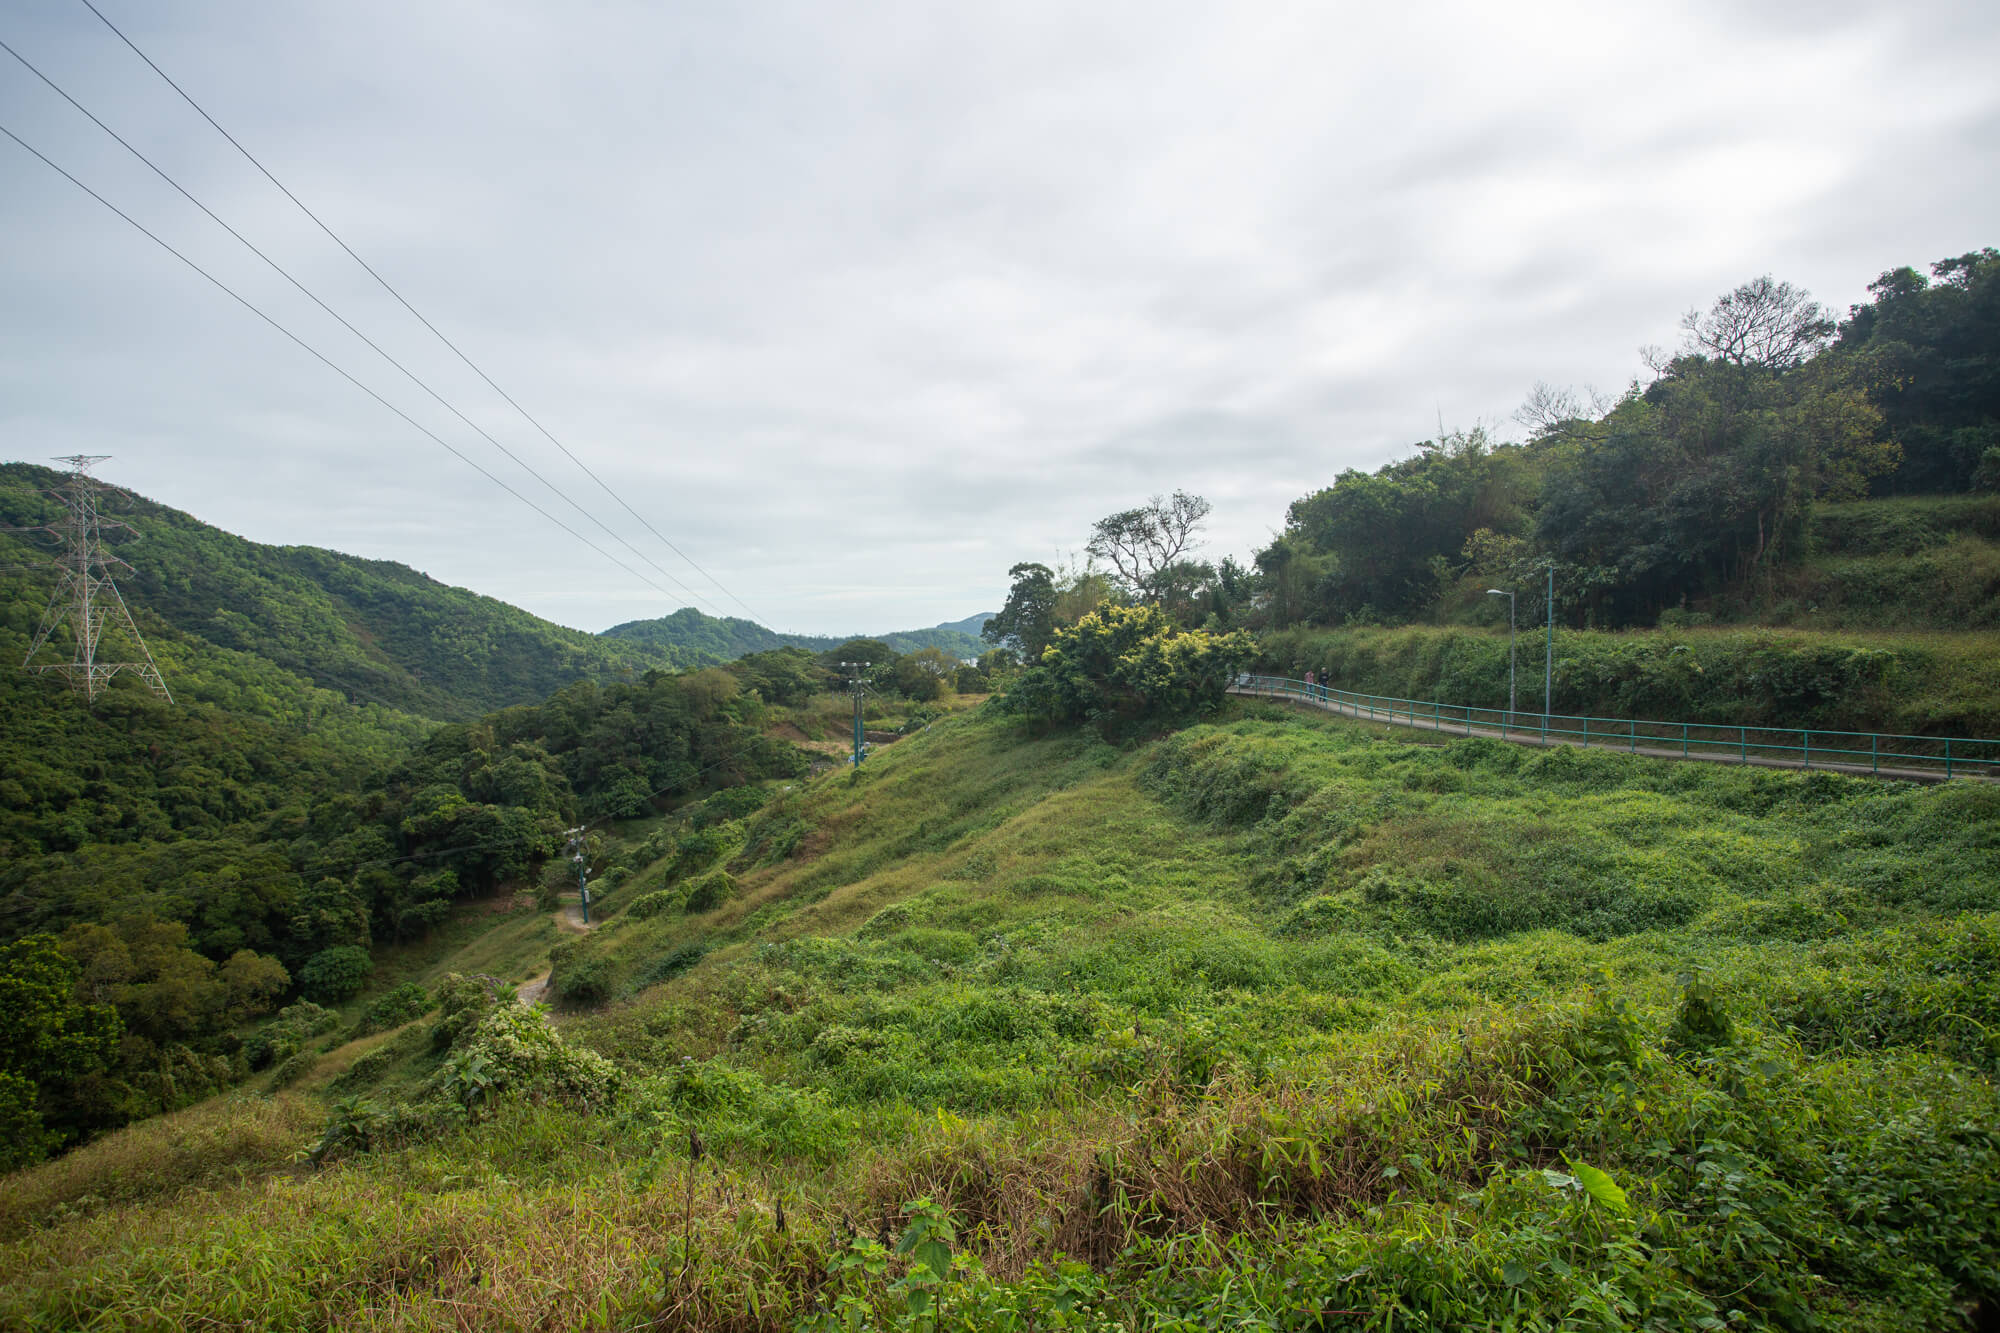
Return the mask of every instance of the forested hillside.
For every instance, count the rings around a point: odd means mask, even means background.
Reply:
[[[664,647],[614,642],[552,624],[491,597],[444,585],[398,563],[362,559],[316,548],[267,546],[245,540],[143,497],[107,500],[105,516],[130,525],[133,533],[112,535],[113,550],[133,567],[119,581],[144,633],[253,655],[359,703],[373,703],[437,720],[469,718],[498,707],[539,700],[568,682],[696,663]],[[57,507],[45,494],[64,474],[24,463],[0,464],[0,526],[29,526],[50,521]],[[0,557],[13,564],[47,558],[47,545],[0,537]],[[46,585],[16,579],[8,599],[32,605],[31,627],[46,600]]]
[[[1526,443],[1500,443],[1482,429],[1443,436],[1371,474],[1351,470],[1290,506],[1283,535],[1255,558],[1267,584],[1269,624],[1393,623],[1436,618],[1492,619],[1506,608],[1483,596],[1492,585],[1538,595],[1552,570],[1558,619],[1575,627],[1651,625],[1668,610],[1746,620],[1813,614],[1822,599],[1843,624],[1992,624],[2000,582],[1991,505],[1860,518],[1869,495],[2000,491],[2000,252],[1989,249],[1937,262],[1930,278],[1906,267],[1883,274],[1842,321],[1787,284],[1759,278],[1686,318],[1684,342],[1614,403],[1540,385],[1521,414]],[[1971,570],[1934,568],[1940,585],[1970,583],[1930,605],[1929,588],[1854,564],[1853,556],[1933,552]],[[1891,550],[1856,551],[1853,539],[1873,527],[1890,533]]]
[[[525,883],[560,848],[566,821],[627,813],[711,787],[799,769],[799,753],[760,735],[761,701],[726,673],[687,677],[639,667],[674,656],[560,628],[486,597],[442,586],[401,566],[310,549],[261,547],[144,500],[109,498],[106,512],[135,530],[110,539],[132,568],[117,580],[174,697],[169,703],[127,676],[90,703],[58,677],[18,669],[50,598],[46,553],[30,539],[0,541],[13,565],[0,579],[0,839],[0,990],[50,1025],[26,1048],[0,1043],[0,1160],[27,1160],[126,1121],[201,1099],[273,1060],[274,1046],[244,1046],[242,1027],[284,1003],[335,1004],[367,982],[373,950],[428,933],[467,901]],[[21,527],[47,521],[55,504],[38,492],[61,475],[17,463],[0,470],[0,521]],[[44,653],[60,661],[71,649],[67,630]]]
[[[690,606],[661,618],[623,623],[603,632],[603,637],[673,654],[687,663],[719,664],[747,655],[787,647],[800,647],[816,653],[833,649],[846,640],[834,637],[779,633],[747,619],[710,617]],[[991,616],[989,612],[935,627],[865,636],[881,642],[897,653],[911,653],[926,648],[937,648],[953,658],[976,658],[986,647],[971,624],[983,625]]]

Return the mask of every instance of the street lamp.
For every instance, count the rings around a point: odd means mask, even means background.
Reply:
[[[1505,595],[1509,600],[1509,720],[1515,709],[1515,594],[1511,591],[1496,589],[1487,589],[1487,595]]]

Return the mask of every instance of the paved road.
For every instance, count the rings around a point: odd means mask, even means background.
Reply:
[[[1864,765],[1724,753],[1683,752],[1678,748],[1607,743],[1586,745],[1579,737],[1545,738],[1536,732],[1478,726],[1421,717],[1391,716],[1327,699],[1306,698],[1294,693],[1231,685],[1229,693],[1284,702],[1378,724],[1433,731],[1450,736],[1477,736],[1537,747],[1568,745],[1660,758],[1781,769],[1823,771],[1886,779],[1939,783],[1947,779],[1942,769],[1874,768]],[[1964,771],[1954,772],[1953,779],[2000,780],[2000,766],[1967,764]],[[1976,767],[1985,767],[1986,773],[1977,772]]]

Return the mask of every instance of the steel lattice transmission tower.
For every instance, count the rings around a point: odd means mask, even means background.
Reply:
[[[90,468],[110,456],[73,455],[56,460],[71,465],[66,484],[48,492],[66,511],[54,523],[17,531],[50,532],[64,545],[53,563],[59,575],[47,609],[23,663],[27,671],[62,675],[92,702],[121,673],[135,674],[170,704],[173,698],[116,586],[112,569],[131,567],[106,549],[102,535],[106,528],[130,530],[130,525],[101,518],[97,504],[100,491],[115,490],[90,476]],[[140,660],[99,661],[106,628],[125,631]],[[35,661],[57,630],[67,624],[75,642],[70,662]]]

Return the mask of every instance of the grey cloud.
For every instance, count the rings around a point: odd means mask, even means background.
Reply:
[[[834,632],[922,623],[997,605],[1009,563],[1077,547],[1099,514],[1181,486],[1217,500],[1209,554],[1249,554],[1298,495],[1450,427],[1505,420],[1535,379],[1622,388],[1642,343],[1671,341],[1678,311],[1768,270],[1843,306],[1880,270],[1994,241],[2000,19],[1968,10],[1804,9],[1418,6],[1365,12],[1200,5],[906,6],[855,13],[808,5],[413,7],[375,0],[291,7],[218,0],[162,9],[106,0],[120,22],[430,316],[623,494],[777,627]],[[9,457],[110,451],[114,478],[260,540],[314,542],[398,560],[589,629],[679,605],[608,565],[281,341],[8,145],[0,146],[0,431]],[[70,0],[28,0],[5,34],[491,431],[635,543],[639,528],[421,331]],[[249,260],[63,107],[19,79],[0,77],[0,117],[120,200],[426,424],[629,562],[633,561]],[[741,611],[648,537],[643,547],[722,611]]]

